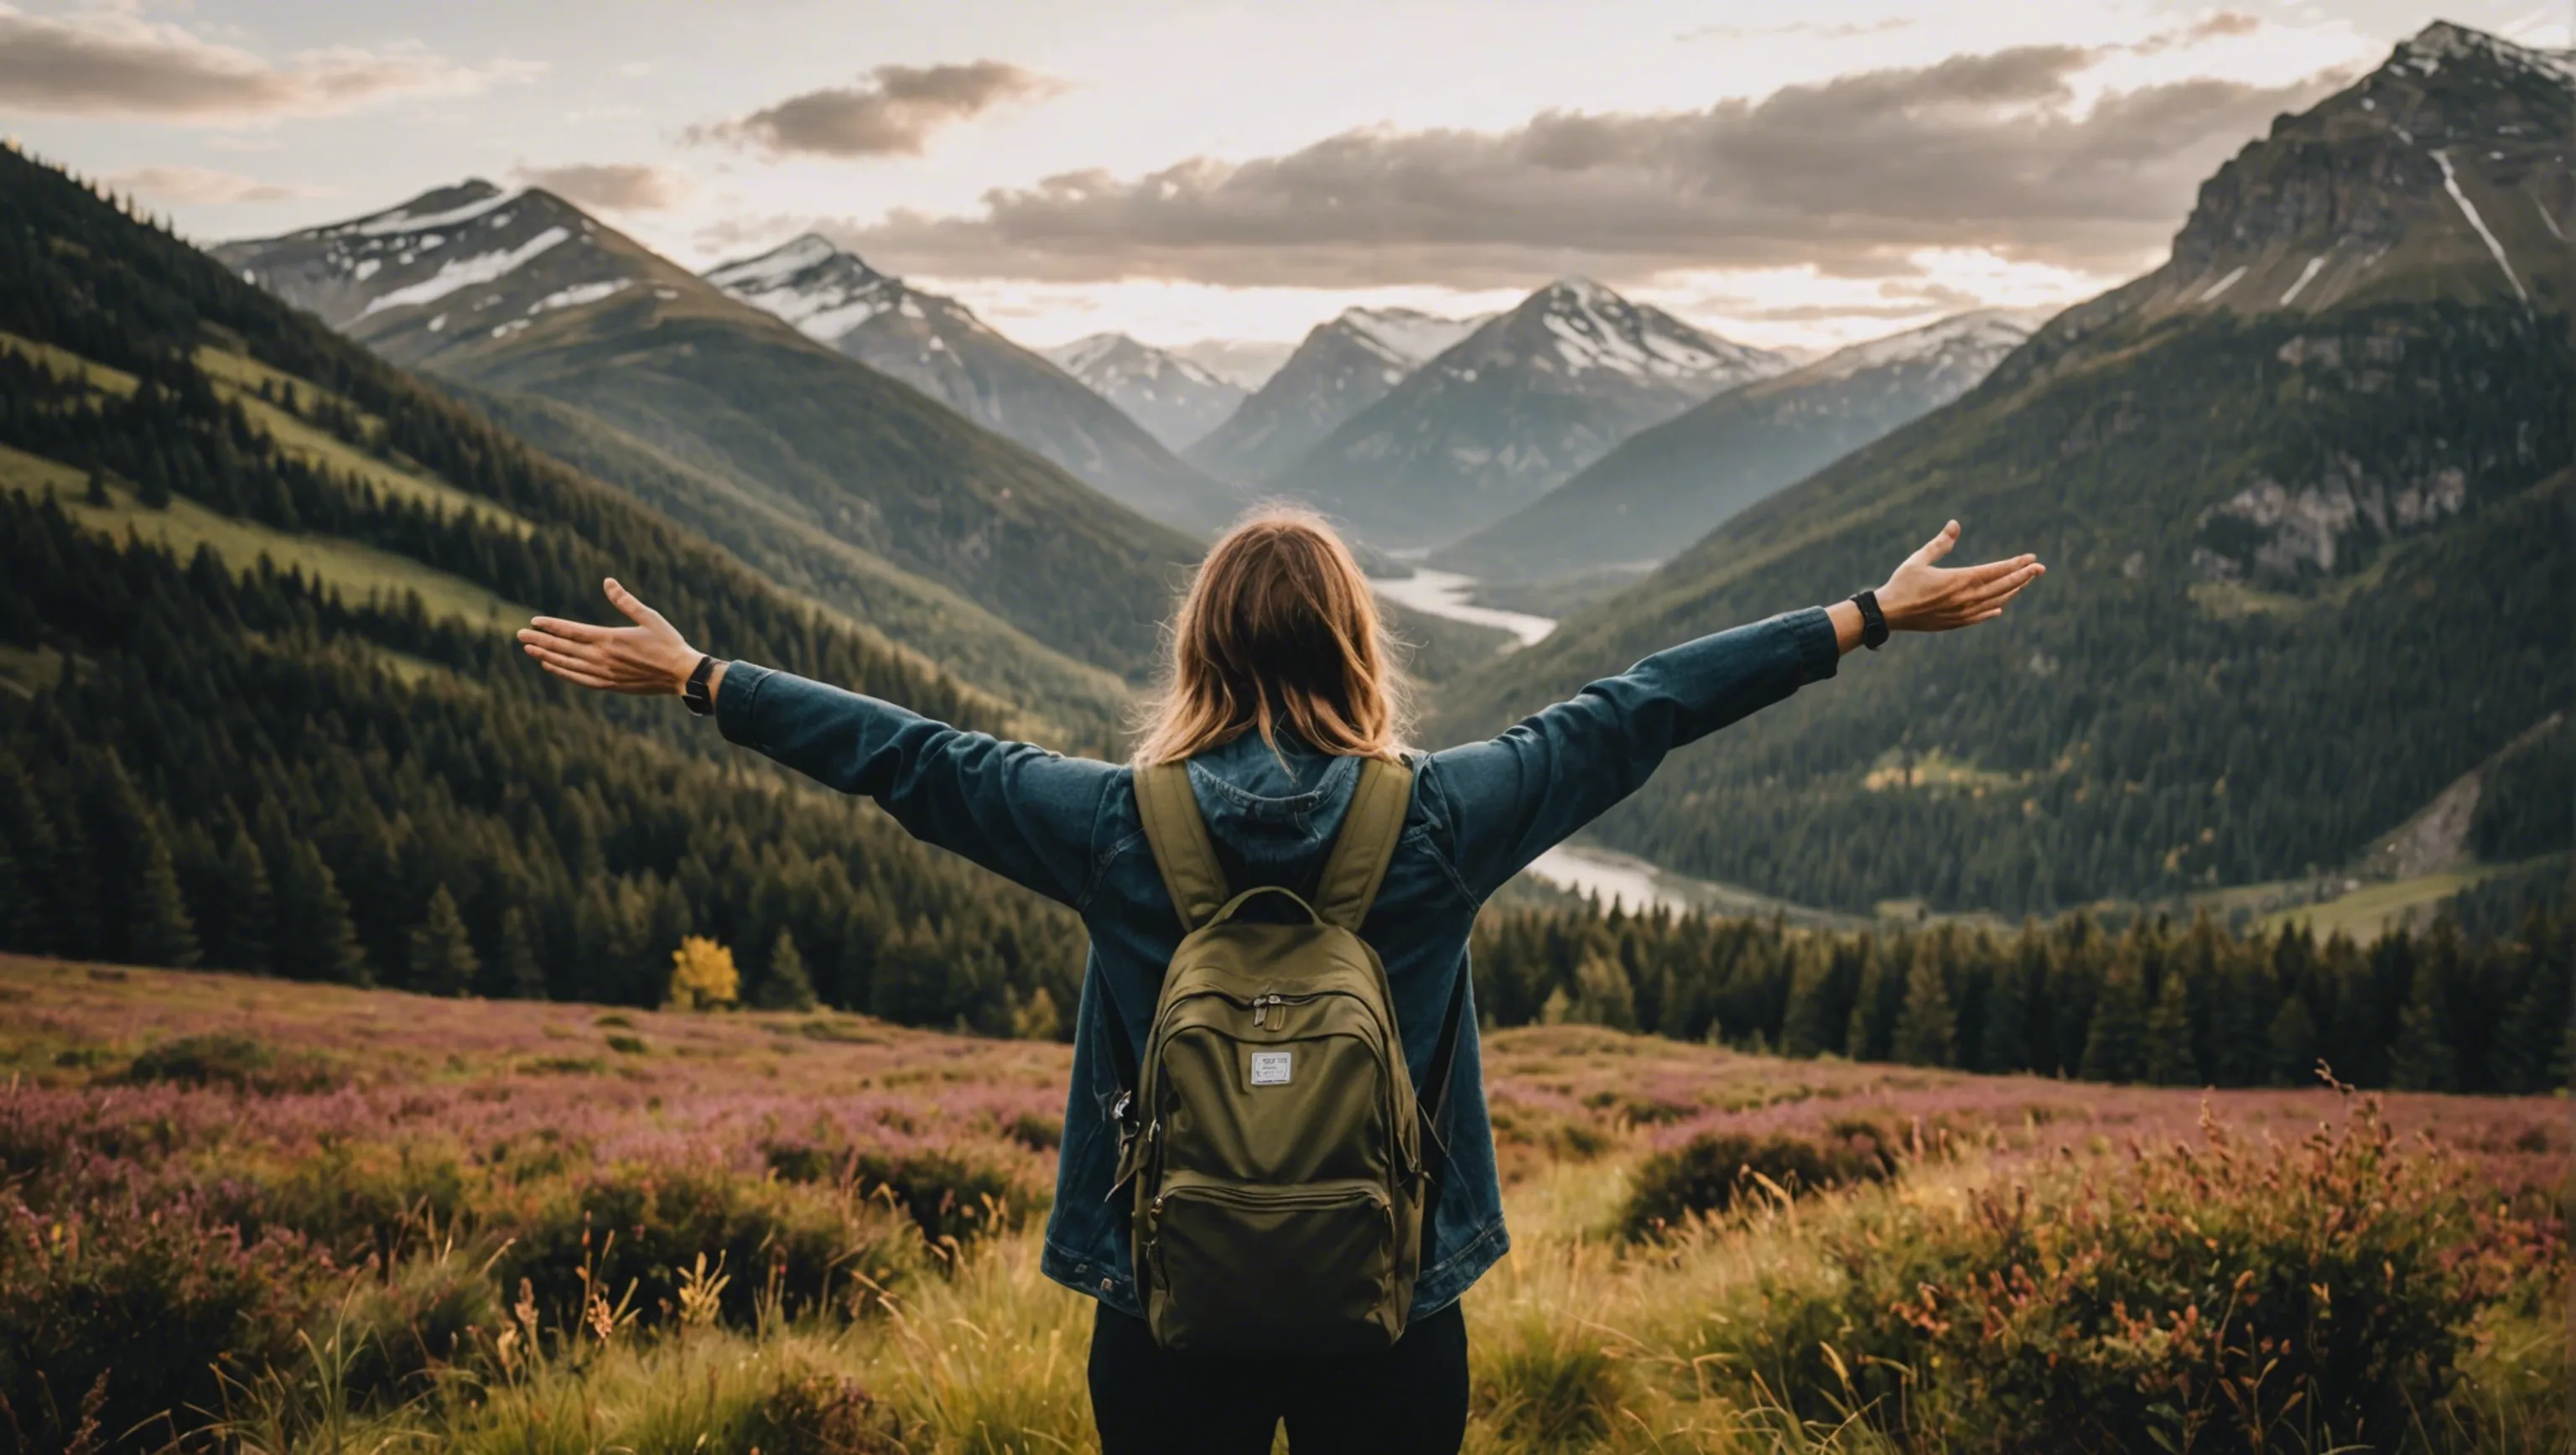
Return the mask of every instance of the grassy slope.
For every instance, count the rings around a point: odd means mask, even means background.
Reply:
[[[1042,643],[954,588],[913,573],[832,533],[811,511],[744,485],[728,474],[695,465],[580,410],[538,395],[450,385],[470,404],[540,449],[619,488],[725,548],[775,583],[924,653],[960,676],[1011,700],[1035,704],[1088,738],[1113,737],[1131,690],[1117,675]]]
[[[474,584],[392,552],[322,534],[282,532],[256,522],[221,515],[183,497],[156,511],[142,506],[126,487],[108,485],[109,506],[93,506],[84,499],[85,477],[80,470],[0,445],[0,490],[53,491],[76,521],[120,540],[130,535],[167,547],[184,560],[201,545],[213,547],[230,564],[243,569],[265,556],[281,568],[299,568],[357,603],[376,593],[397,600],[407,593],[419,595],[433,618],[454,617],[498,631],[513,631],[535,612],[524,604],[510,602]]]

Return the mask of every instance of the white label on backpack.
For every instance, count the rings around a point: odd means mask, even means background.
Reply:
[[[1255,1086],[1290,1084],[1292,1072],[1292,1051],[1255,1051],[1250,1057],[1250,1083]]]

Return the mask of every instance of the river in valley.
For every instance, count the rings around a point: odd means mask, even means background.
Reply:
[[[1418,611],[1476,625],[1509,631],[1522,646],[1533,645],[1554,631],[1555,619],[1476,605],[1468,599],[1478,584],[1474,578],[1458,573],[1430,569],[1416,565],[1413,576],[1398,580],[1378,579],[1370,582],[1380,597]]]
[[[1562,844],[1548,850],[1527,870],[1535,879],[1586,896],[1597,894],[1605,906],[1619,902],[1633,911],[1654,908],[1686,909],[1707,902],[1708,895],[1693,892],[1697,882],[1666,874],[1644,860],[1584,845]],[[1374,579],[1371,584],[1382,598],[1424,613],[1511,632],[1522,647],[1542,641],[1556,627],[1555,619],[1476,605],[1469,599],[1479,583],[1465,574],[1429,569],[1416,564],[1413,576],[1398,580]]]

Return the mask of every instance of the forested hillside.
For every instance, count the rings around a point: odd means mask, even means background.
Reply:
[[[1148,672],[1174,579],[1198,551],[1193,539],[1125,508],[1034,454],[718,289],[540,188],[511,194],[478,181],[437,191],[364,219],[214,250],[225,263],[399,364],[480,387],[552,398],[753,497],[774,514],[961,593],[1051,647],[1128,677]]]
[[[2567,1085],[2576,1038],[2567,1010],[2576,991],[2576,922],[2568,919],[2563,873],[2513,885],[2490,924],[2444,916],[2422,931],[2400,929],[2367,945],[2297,927],[2238,936],[2204,915],[2186,925],[2144,916],[2113,932],[2083,913],[2009,932],[1958,924],[1825,935],[1752,920],[1498,907],[1481,920],[1473,947],[1478,1010],[1500,1026],[1553,1022],[1598,1024],[1759,1051],[2114,1082],[2198,1086],[2312,1085],[2320,1059],[2351,1084],[2422,1091],[2530,1093]]]
[[[1035,639],[955,589],[899,568],[719,472],[700,467],[615,429],[580,409],[537,395],[435,380],[523,441],[617,488],[737,556],[768,580],[824,604],[927,656],[953,674],[1019,704],[1038,704],[1077,741],[1102,745],[1114,738],[1133,690],[1123,678]]]
[[[654,1000],[682,933],[710,934],[739,947],[756,993],[796,1001],[801,977],[828,998],[921,1022],[1042,1027],[1079,975],[1080,933],[1071,917],[911,842],[871,811],[790,785],[660,704],[601,701],[558,687],[519,658],[502,631],[531,605],[596,619],[598,580],[613,570],[705,643],[999,730],[1047,726],[873,635],[834,621],[610,489],[554,463],[49,168],[0,151],[0,554],[0,897],[9,943],[37,951],[498,993]]]
[[[2576,699],[2569,551],[2572,250],[2551,221],[2576,201],[2566,150],[2576,111],[2566,73],[2527,52],[2437,25],[2372,76],[2250,146],[2208,184],[2165,269],[2061,316],[1968,395],[1749,510],[1641,583],[1447,694],[1444,734],[1479,732],[1668,643],[1873,584],[1952,515],[1966,523],[1966,559],[2035,550],[2052,571],[2002,622],[1954,637],[1904,640],[1668,764],[1651,791],[1603,820],[1605,839],[1678,868],[1808,902],[1860,909],[1889,898],[2015,912],[2298,876],[2349,862],[2456,779]]]

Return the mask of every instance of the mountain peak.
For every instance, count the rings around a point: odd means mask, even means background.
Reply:
[[[1569,274],[1555,279],[1532,296],[1537,299],[1562,300],[1585,306],[1597,306],[1604,303],[1623,304],[1627,301],[1613,290],[1586,276]]]
[[[1777,372],[1787,364],[1785,357],[1717,337],[1661,310],[1628,300],[1600,283],[1579,275],[1557,279],[1532,293],[1494,328],[1476,336],[1485,343],[1467,348],[1443,363],[1469,378],[1505,359],[1522,361],[1545,372],[1578,375],[1597,369],[1639,380],[1657,380],[1701,395]]]
[[[1395,373],[1384,381],[1390,386],[1406,373],[1464,339],[1486,320],[1481,317],[1461,321],[1410,309],[1352,307],[1337,316],[1327,328],[1348,337],[1381,358]]]
[[[2570,72],[2570,51],[2541,51],[2445,20],[2436,20],[2397,46],[2383,70],[2404,67],[2427,77],[2436,74],[2445,62],[2463,60],[2487,61],[2510,69],[2563,78]]]
[[[901,281],[879,273],[816,232],[806,232],[767,252],[717,265],[700,276],[738,300],[776,316],[819,342],[834,344],[868,321],[906,304]]]
[[[2576,80],[2556,58],[2453,23],[2438,22],[2396,46],[2385,64],[2304,112],[2281,118],[2205,181],[2164,269],[2068,316],[2073,332],[2134,310],[2319,311],[2356,299],[2405,296],[2542,305],[2565,294],[2568,240],[2560,220],[2576,203],[2567,137],[2576,126]]]

